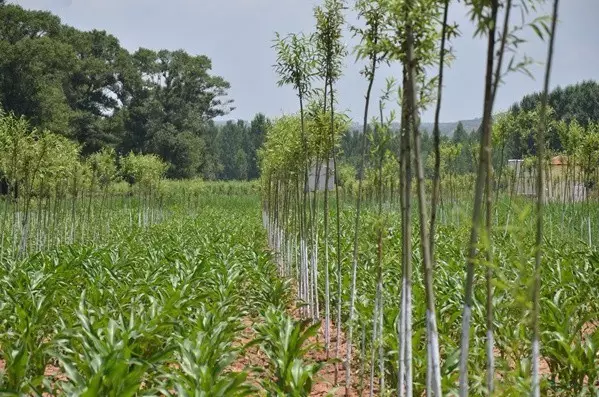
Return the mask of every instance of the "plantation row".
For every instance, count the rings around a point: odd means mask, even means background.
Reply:
[[[266,247],[265,234],[260,224],[257,196],[206,195],[191,211],[184,202],[157,222],[144,228],[130,228],[127,222],[112,224],[102,243],[91,241],[66,245],[24,257],[4,256],[1,261],[0,276],[0,393],[14,395],[62,395],[117,396],[148,395],[227,396],[263,394],[281,395],[305,395],[310,389],[317,366],[302,361],[304,341],[315,333],[316,328],[294,321],[286,312],[289,295],[288,283],[280,279]],[[257,344],[267,361],[260,373],[238,362],[252,344]],[[94,219],[91,223],[102,229],[106,220]]]
[[[273,47],[278,58],[274,68],[280,84],[293,88],[298,100],[297,113],[280,117],[269,126],[260,156],[264,223],[282,275],[295,278],[297,298],[303,304],[301,316],[324,324],[325,353],[341,363],[336,383],[344,386],[347,395],[367,384],[371,394],[404,396],[479,395],[596,395],[598,390],[599,344],[599,316],[596,305],[599,265],[592,241],[597,237],[596,188],[599,155],[597,119],[564,117],[565,107],[555,110],[548,106],[553,49],[560,1],[554,0],[550,15],[539,15],[538,1],[465,1],[462,7],[475,27],[474,36],[486,39],[482,122],[469,140],[458,137],[451,144],[442,139],[439,126],[445,70],[454,59],[451,40],[461,32],[448,18],[455,2],[443,0],[356,0],[351,5],[359,20],[348,27],[359,42],[353,50],[357,62],[363,62],[365,97],[354,172],[342,163],[341,141],[347,119],[337,105],[337,87],[348,51],[343,43],[347,4],[342,0],[326,0],[314,8],[314,33],[276,34]],[[507,74],[517,71],[527,73],[533,61],[519,52],[523,32],[529,29],[548,46],[541,95],[521,107],[499,115],[494,109],[495,98]],[[433,105],[435,118],[429,152],[423,152],[422,114]],[[386,64],[398,73],[379,94],[372,90],[381,67]],[[339,349],[344,334],[347,350]]]
[[[0,200],[0,257],[21,257],[65,244],[80,242],[101,241],[115,229],[140,228],[160,222],[170,217],[171,210],[181,206],[191,209],[197,208],[203,195],[215,193],[235,195],[257,193],[258,184],[242,184],[233,182],[205,183],[199,180],[181,182],[164,180],[167,165],[155,155],[139,155],[131,153],[126,156],[118,156],[113,149],[105,149],[83,159],[80,146],[63,136],[31,128],[25,119],[8,115],[0,116],[0,178],[2,193]]]
[[[547,208],[546,240],[545,265],[542,270],[541,309],[540,317],[542,362],[544,367],[541,392],[545,396],[596,395],[599,378],[599,307],[595,298],[599,291],[599,252],[585,241],[578,238],[580,232],[575,220],[586,220],[586,213],[571,207],[563,217],[563,206],[557,204]],[[351,388],[360,391],[374,391],[383,396],[394,395],[398,384],[400,302],[402,295],[402,231],[392,225],[401,217],[396,204],[384,211],[384,221],[379,216],[376,202],[366,203],[362,211],[356,275],[354,327],[354,356],[351,364],[356,373]],[[495,343],[494,359],[496,372],[495,393],[499,396],[526,395],[530,387],[531,316],[530,289],[533,279],[535,218],[531,214],[531,203],[521,199],[510,202],[506,196],[497,205],[497,227],[494,231],[493,296]],[[288,224],[275,224],[271,216],[277,209],[264,209],[272,245],[275,249],[280,270],[304,283],[307,318],[324,321],[328,311],[331,326],[341,324],[343,333],[347,333],[350,319],[355,205],[346,202],[341,214],[340,231],[341,256],[337,255],[336,228],[325,238],[322,202],[314,226],[316,247],[308,240],[310,252],[306,282],[301,280],[301,251],[293,226],[298,213],[291,213]],[[449,395],[458,394],[459,362],[465,253],[471,205],[463,202],[450,208],[441,209],[436,239],[437,264],[434,276],[435,293],[438,300],[438,320],[441,367],[440,372],[443,391]],[[486,395],[486,280],[478,277],[474,282],[471,331],[472,339],[468,365],[471,376],[470,393],[475,396]],[[413,385],[415,397],[426,393],[426,314],[424,282],[421,268],[414,266],[411,279]],[[419,226],[415,224],[412,234],[412,262],[418,265],[422,260],[417,234]],[[336,335],[331,335],[328,349],[332,358],[339,357]],[[478,268],[489,264],[480,254],[476,260]],[[383,233],[379,236],[380,222],[384,223]],[[561,224],[564,219],[573,224]]]

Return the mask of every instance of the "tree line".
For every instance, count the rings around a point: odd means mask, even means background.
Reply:
[[[595,139],[593,134],[599,122],[599,83],[591,80],[563,87],[558,87],[549,93],[548,102],[547,148],[553,154],[572,152],[572,145],[575,140],[578,147],[588,150],[592,147],[591,143]],[[493,152],[493,165],[496,170],[501,169],[508,159],[523,159],[536,155],[535,135],[538,124],[541,93],[533,93],[523,97],[520,101],[514,103],[507,111],[496,113],[493,118],[493,139],[499,150]],[[443,158],[454,174],[466,174],[475,172],[477,161],[477,148],[482,130],[481,127],[468,131],[460,121],[451,134],[440,136],[441,149],[444,153]],[[345,167],[352,167],[356,175],[361,151],[361,130],[355,128],[349,130],[342,135],[340,143]],[[432,178],[434,170],[434,141],[431,133],[423,128],[421,146],[423,157],[428,160],[425,164],[425,171],[428,178]],[[400,127],[393,126],[388,147],[394,153],[399,153],[400,149],[399,135]],[[366,141],[367,151],[371,141]]]
[[[88,156],[110,146],[123,156],[130,152],[159,155],[168,163],[167,176],[173,178],[189,178],[198,176],[223,179],[245,179],[257,177],[256,148],[260,146],[266,119],[260,114],[249,124],[240,122],[218,126],[211,122],[215,117],[224,115],[234,109],[226,93],[230,86],[224,78],[213,74],[211,61],[206,55],[192,55],[182,50],[155,50],[142,48],[132,53],[121,46],[117,38],[102,30],[82,31],[61,23],[59,17],[48,12],[24,10],[21,6],[0,2],[0,109],[17,117],[25,117],[32,127],[62,135],[81,144],[81,155]]]
[[[0,2],[0,9],[0,110],[27,118],[32,127],[53,132],[79,142],[84,157],[108,147],[123,156],[130,152],[158,155],[168,163],[167,176],[171,178],[190,178],[198,176],[208,179],[256,179],[260,174],[256,150],[262,145],[269,120],[260,113],[250,122],[235,121],[219,124],[212,122],[215,117],[225,115],[233,109],[231,100],[227,98],[228,82],[211,73],[211,60],[203,55],[191,55],[182,50],[153,50],[141,48],[132,53],[121,47],[117,38],[103,31],[81,31],[61,23],[58,17],[48,12],[26,10],[19,6]],[[557,122],[562,120],[569,126],[573,120],[586,131],[588,125],[599,121],[599,83],[586,81],[579,84],[556,89],[549,95],[550,117]],[[493,163],[497,169],[506,158],[520,158],[534,153],[533,122],[530,115],[538,106],[542,94],[534,93],[514,104],[506,113],[521,121],[520,127],[510,126],[510,132],[502,141],[505,150],[493,153]],[[462,174],[474,171],[476,152],[472,150],[479,140],[482,129],[466,131],[460,123],[451,137],[441,136],[440,140],[448,153],[456,153],[453,166],[455,172]],[[340,163],[357,175],[361,151],[362,131],[348,128],[341,135]],[[426,173],[430,178],[433,172],[434,139],[428,131],[423,131],[421,139]],[[549,148],[554,151],[564,151],[563,130],[557,123],[550,123],[548,133]],[[392,129],[389,148],[394,154],[400,151],[399,129]]]

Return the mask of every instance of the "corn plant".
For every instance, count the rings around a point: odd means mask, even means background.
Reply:
[[[310,350],[311,346],[309,339],[314,337],[320,327],[320,323],[310,324],[309,320],[299,321],[294,321],[286,314],[279,309],[270,307],[264,315],[264,322],[257,325],[258,339],[262,349],[268,357],[270,362],[268,371],[272,376],[272,380],[269,376],[263,380],[263,386],[268,393],[275,396],[308,396],[311,390],[314,377],[321,365],[305,363],[303,359],[304,355]]]

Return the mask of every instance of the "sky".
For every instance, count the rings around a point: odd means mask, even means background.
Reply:
[[[276,61],[276,55],[272,46],[275,33],[312,32],[314,28],[313,9],[321,1],[311,0],[171,0],[167,2],[162,0],[12,0],[25,8],[47,10],[61,17],[63,23],[85,30],[98,29],[107,31],[119,39],[122,46],[133,52],[140,47],[155,49],[183,49],[192,54],[203,54],[212,59],[214,74],[224,77],[231,85],[228,96],[234,100],[235,110],[221,119],[239,119],[250,120],[258,112],[274,117],[297,111],[298,103],[292,87],[277,87],[277,78],[272,66]],[[599,80],[599,0],[561,0],[550,87],[563,86],[591,79]],[[450,68],[445,71],[441,119],[443,123],[480,117],[482,110],[486,40],[473,37],[474,29],[462,4],[453,2],[449,15],[449,21],[458,23],[461,36],[452,40],[451,46],[456,57]],[[504,110],[527,94],[542,89],[547,46],[528,27],[519,34],[528,41],[519,47],[517,57],[527,55],[536,62],[529,68],[535,79],[516,72],[509,74],[498,91],[494,111]],[[338,84],[339,107],[356,120],[361,120],[364,105],[365,81],[359,72],[364,67],[361,62],[356,63],[351,51],[357,42],[347,31],[344,39],[351,53],[345,60],[344,75]],[[376,98],[384,87],[386,78],[392,76],[401,77],[401,65],[396,64],[381,69],[373,91]],[[424,112],[422,120],[428,122],[433,120],[433,108]],[[357,23],[355,15],[351,11],[347,17],[349,23]],[[550,14],[549,3],[538,14]],[[521,19],[517,13],[514,21]]]

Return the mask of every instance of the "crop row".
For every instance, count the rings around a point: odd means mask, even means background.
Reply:
[[[540,321],[543,376],[540,390],[547,395],[596,395],[599,377],[599,306],[595,299],[599,293],[599,253],[586,239],[588,213],[582,206],[548,206],[543,267],[541,271],[541,304]],[[355,310],[353,325],[355,356],[351,367],[358,370],[353,387],[385,385],[381,395],[393,394],[398,382],[400,305],[402,293],[402,231],[394,226],[401,217],[396,205],[386,205],[381,219],[376,206],[367,205],[362,210],[357,264]],[[535,255],[534,218],[524,200],[506,202],[498,204],[495,216],[498,220],[493,230],[493,296],[496,393],[500,395],[526,395],[530,388],[531,346],[531,296]],[[458,394],[459,360],[465,272],[469,203],[461,202],[441,209],[447,215],[442,217],[435,237],[437,264],[434,271],[434,289],[438,304],[437,313],[443,392]],[[325,308],[329,308],[331,323],[340,322],[342,332],[349,332],[355,207],[345,202],[340,221],[340,253],[336,247],[337,229],[331,226],[327,248],[321,208],[314,224],[318,245],[313,252],[311,235],[308,240],[308,291],[304,299],[309,319],[326,320]],[[476,261],[477,276],[474,281],[471,332],[472,338],[468,360],[471,395],[486,395],[486,281],[481,272],[489,263],[482,254],[484,241]],[[421,267],[414,267],[412,277],[412,350],[414,395],[425,394],[427,365],[425,288]],[[293,214],[288,225],[275,225],[265,213],[266,226],[271,230],[271,245],[277,249],[280,269],[301,280],[301,248],[299,236],[293,232]],[[411,258],[414,264],[422,262],[417,231],[419,226],[413,225]],[[377,288],[378,253],[382,254],[382,286]],[[382,223],[384,231],[379,245],[378,232]],[[335,357],[336,348],[332,338],[330,352]],[[339,252],[341,268],[336,268]]]
[[[304,362],[305,341],[315,333],[315,327],[294,320],[285,312],[289,295],[288,283],[278,276],[265,242],[265,234],[260,224],[257,197],[215,197],[204,199],[192,216],[185,206],[173,208],[161,222],[142,228],[130,228],[127,222],[113,225],[101,243],[90,241],[63,245],[26,256],[4,255],[0,269],[0,392],[11,394],[93,395],[108,396],[155,395],[248,395],[263,391],[275,394],[303,394],[310,389],[317,367]],[[252,370],[233,366],[251,344],[258,344],[271,365],[252,381],[248,378]],[[242,340],[242,333],[255,320],[255,339],[246,344]]]

